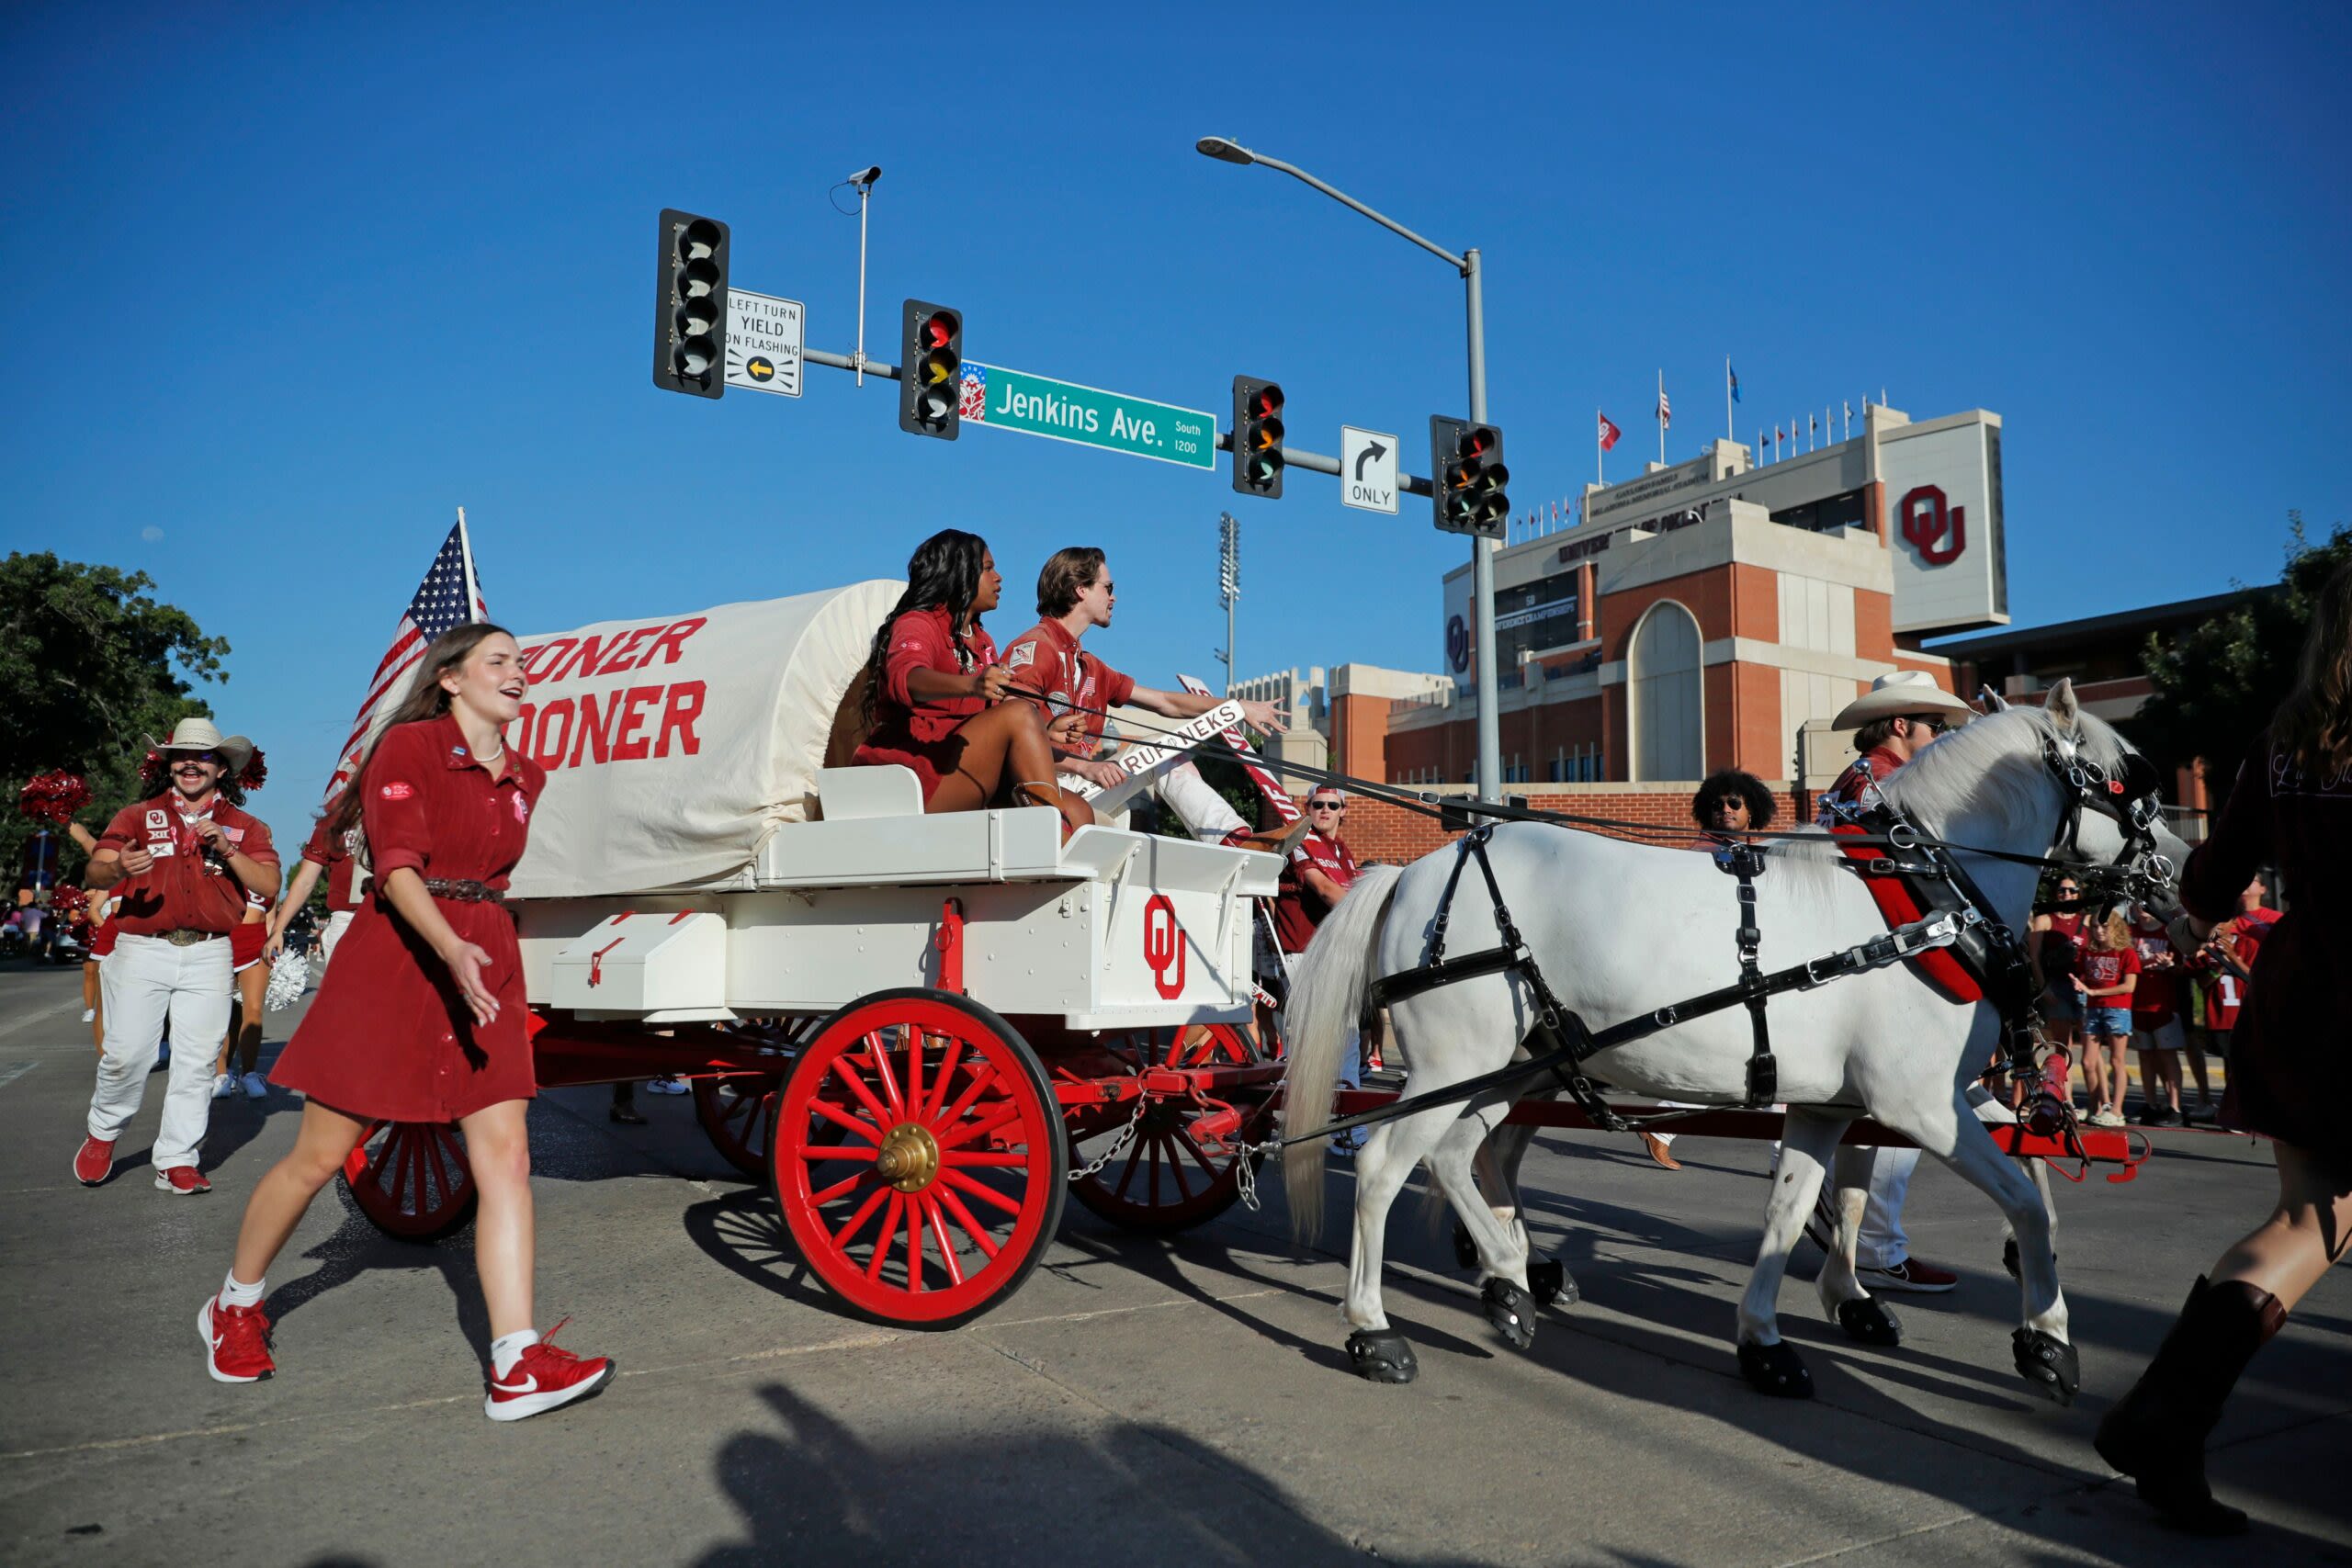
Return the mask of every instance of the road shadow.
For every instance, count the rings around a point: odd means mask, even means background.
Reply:
[[[470,1224],[435,1244],[416,1245],[385,1236],[364,1216],[340,1179],[330,1183],[314,1202],[334,1202],[341,1207],[345,1220],[334,1234],[300,1255],[319,1265],[311,1272],[270,1291],[265,1304],[275,1328],[315,1301],[375,1272],[438,1272],[450,1293],[459,1331],[480,1359],[487,1363],[492,1337],[487,1308],[474,1258]]]

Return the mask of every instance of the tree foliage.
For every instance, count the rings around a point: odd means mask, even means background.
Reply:
[[[2166,769],[2201,760],[2216,814],[2242,763],[2291,686],[2317,593],[2335,571],[2352,559],[2352,529],[2339,523],[2323,545],[2309,542],[2300,513],[2290,512],[2287,561],[2278,584],[2176,637],[2169,645],[2152,635],[2145,653],[2153,694],[2125,727],[2133,741]]]
[[[95,831],[104,816],[132,798],[147,735],[164,735],[181,717],[210,711],[194,694],[193,682],[225,682],[226,639],[206,636],[190,615],[151,596],[154,582],[143,573],[67,561],[47,553],[14,553],[0,561],[0,861],[13,876],[25,841],[36,826],[14,808],[17,795],[29,775],[59,767],[87,777],[95,799],[83,817]],[[63,846],[70,880],[80,855],[69,842]]]

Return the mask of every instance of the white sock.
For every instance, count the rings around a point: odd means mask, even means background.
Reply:
[[[249,1285],[237,1281],[232,1269],[224,1277],[224,1283],[220,1299],[222,1305],[233,1307],[252,1307],[259,1304],[265,1295],[266,1279]]]
[[[528,1328],[494,1339],[491,1348],[493,1374],[502,1380],[509,1373],[526,1348],[539,1342],[540,1337],[536,1329]]]

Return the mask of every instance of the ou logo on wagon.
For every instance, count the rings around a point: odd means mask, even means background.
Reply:
[[[1174,1000],[1182,996],[1187,971],[1184,933],[1171,900],[1166,894],[1156,894],[1145,904],[1143,922],[1143,958],[1152,972],[1157,991],[1163,999]]]

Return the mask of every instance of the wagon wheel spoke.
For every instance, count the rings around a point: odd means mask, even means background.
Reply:
[[[910,1198],[903,1205],[906,1224],[907,1245],[907,1285],[910,1292],[923,1292],[922,1273],[924,1261],[922,1242],[923,1233],[920,1200]]]
[[[876,1123],[889,1123],[895,1119],[865,1083],[855,1069],[854,1059],[844,1053],[827,1065],[827,1072],[840,1079],[865,1108]]]
[[[904,1195],[893,1190],[888,1190],[888,1200],[884,1207],[883,1221],[874,1253],[865,1270],[868,1281],[878,1282],[897,1237],[898,1220],[905,1201]]]
[[[855,1135],[867,1139],[878,1145],[884,1136],[881,1129],[852,1114],[822,1098],[813,1098],[808,1105],[812,1111]]]
[[[871,1172],[861,1170],[832,1185],[811,1194],[812,1206],[820,1207],[837,1199],[846,1196],[871,1177]]]
[[[889,1062],[889,1049],[877,1031],[868,1036],[868,1055],[874,1075],[880,1084],[893,1121],[905,1120],[907,1101]],[[900,1025],[903,1033],[915,1033],[914,1025]]]
[[[886,1186],[877,1186],[876,1190],[854,1213],[849,1221],[831,1237],[836,1251],[845,1251],[852,1237],[858,1233],[882,1204],[885,1199],[892,1195],[892,1190]]]
[[[940,1207],[955,1219],[958,1226],[987,1258],[992,1259],[997,1256],[998,1248],[984,1224],[974,1216],[969,1209],[955,1192],[942,1187],[936,1190],[936,1197]]]
[[[952,1126],[960,1121],[978,1100],[980,1094],[989,1087],[995,1077],[993,1066],[982,1062],[975,1071],[970,1081],[951,1107],[944,1113],[933,1119],[932,1124],[935,1127]]]
[[[953,1168],[943,1168],[939,1174],[939,1180],[970,1196],[978,1198],[1012,1214],[1019,1215],[1022,1205],[988,1184],[974,1179]]]
[[[922,1055],[929,1038],[925,1032],[910,1025],[904,1031],[907,1053],[907,1065],[904,1080],[906,1114],[911,1119],[920,1119],[926,1098],[922,1078]]]
[[[965,1277],[947,1231],[941,1201],[927,1194],[922,1201],[923,1214],[939,1251],[942,1266],[953,1287],[965,1283]]]
[[[931,1105],[919,1107],[918,1119],[935,1125],[941,1122],[941,1112],[952,1089],[954,1077],[963,1051],[964,1043],[960,1037],[949,1036],[937,1076],[937,1091]]]
[[[939,1145],[944,1150],[960,1146],[1021,1119],[1022,1106],[1007,1100],[995,1108],[991,1112],[959,1122],[936,1135]]]

